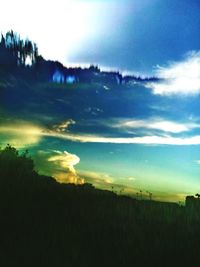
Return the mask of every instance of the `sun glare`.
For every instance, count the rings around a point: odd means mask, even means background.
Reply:
[[[0,19],[1,31],[4,33],[11,29],[19,33],[24,38],[28,37],[30,39],[35,41],[38,45],[40,53],[47,59],[62,60],[67,57],[67,55],[86,38],[90,31],[89,22],[89,15],[91,11],[91,8],[87,2],[83,1],[62,0],[52,1],[34,1],[34,4],[30,6],[30,12],[27,12],[27,0],[20,0],[18,1],[12,1],[12,9],[9,7],[11,3],[5,2],[1,7],[1,15]]]

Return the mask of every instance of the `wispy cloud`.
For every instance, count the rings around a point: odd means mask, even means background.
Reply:
[[[190,127],[198,127],[196,126],[188,126],[172,124],[174,127],[174,129],[168,130],[168,134],[166,133],[162,135],[148,135],[129,137],[113,137],[112,135],[108,136],[92,134],[84,134],[72,133],[67,131],[63,132],[58,131],[40,127],[25,123],[23,127],[11,126],[8,125],[0,127],[0,133],[4,133],[5,140],[1,141],[0,143],[15,145],[16,142],[19,147],[27,146],[27,144],[35,144],[39,143],[42,138],[47,137],[57,138],[71,141],[75,142],[92,143],[102,143],[125,144],[133,144],[156,145],[200,145],[200,135],[191,136],[187,137],[175,137],[169,134],[171,133],[177,133],[183,131],[189,130]],[[157,125],[153,127],[162,128],[166,128],[170,125],[160,123],[161,125],[155,124]],[[67,156],[65,153],[65,157]]]
[[[89,171],[85,171],[81,170],[77,173],[82,177],[84,177],[85,180],[90,183],[94,184],[98,186],[102,185],[106,186],[106,187],[111,185],[114,181],[113,176],[112,178],[109,174],[105,173]]]
[[[68,129],[70,125],[74,125],[76,122],[74,120],[70,119],[67,120],[62,122],[58,124],[52,126],[54,127],[52,127],[55,131],[59,132],[63,132],[68,131]]]
[[[135,181],[137,179],[134,177],[128,177],[127,180],[131,181]]]
[[[145,86],[152,89],[154,94],[166,95],[177,94],[196,94],[200,93],[200,51],[193,51],[188,53],[182,61],[178,62],[171,62],[168,66],[164,67],[158,66],[156,72],[157,76],[162,79],[160,82],[155,82],[149,83]]]
[[[191,122],[185,123],[178,123],[173,121],[165,120],[161,118],[152,118],[150,119],[141,120],[121,119],[115,120],[107,122],[107,126],[115,128],[128,129],[137,129],[139,128],[152,129],[173,133],[179,133],[189,131],[195,128],[200,128],[200,126],[196,123],[189,123]]]
[[[157,135],[152,136],[132,137],[123,138],[123,137],[119,138],[111,137],[107,137],[92,135],[72,135],[68,134],[64,135],[65,134],[59,135],[57,135],[53,133],[49,135],[51,135],[52,136],[69,140],[76,142],[100,143],[104,143],[123,144],[134,144],[155,145],[199,145],[200,143],[200,135],[195,136],[191,137],[181,138],[183,137],[162,136],[155,136]]]
[[[196,160],[195,163],[199,165],[200,165],[200,160]]]

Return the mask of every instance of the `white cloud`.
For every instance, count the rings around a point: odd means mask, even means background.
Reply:
[[[79,176],[76,171],[75,166],[80,162],[80,158],[77,155],[69,153],[70,152],[64,151],[65,152],[52,150],[45,151],[41,150],[43,151],[38,151],[34,157],[34,161],[36,165],[36,168],[38,168],[42,174],[53,176],[58,182],[65,183],[71,183],[80,184],[84,183],[84,179]]]
[[[134,177],[128,177],[127,180],[131,181],[135,181],[137,179]]]
[[[76,165],[80,162],[80,158],[77,155],[69,153],[66,151],[62,152],[58,151],[54,151],[48,156],[47,160],[52,166],[53,173],[51,174],[58,180],[56,181],[62,182],[73,183],[77,184],[84,183],[84,179],[83,179],[78,176],[76,171],[74,167]]]
[[[151,128],[160,130],[168,132],[177,133],[178,133],[190,130],[192,127],[193,129],[193,125],[182,124],[169,121],[156,121],[158,122],[153,122],[148,126]]]
[[[52,162],[57,164],[63,168],[68,168],[71,172],[75,173],[75,171],[74,166],[80,162],[80,158],[77,156],[73,154],[71,154],[66,151],[62,152],[58,151],[54,151],[54,155],[51,155],[48,159],[49,162]]]
[[[44,137],[60,138],[65,140],[69,140],[74,142],[93,143],[102,143],[125,144],[133,144],[156,145],[200,145],[200,135],[193,136],[189,137],[174,137],[169,134],[161,135],[163,136],[153,135],[147,135],[136,137],[111,137],[92,134],[75,134],[68,132],[60,132],[53,130],[46,129],[32,125],[27,123],[24,123],[19,126],[13,125],[6,125],[0,127],[0,132],[2,135],[0,144],[4,144],[9,143],[12,145],[18,144],[18,147],[21,147],[29,145],[36,144]],[[73,157],[65,151],[62,155],[58,152],[51,157],[50,161],[59,163],[60,166],[64,167],[65,164],[71,162],[71,165],[67,165],[69,170],[70,168],[73,173],[73,166],[78,163],[78,158]],[[182,131],[180,130],[187,130],[183,126],[177,126],[174,129],[167,132],[177,133]],[[167,124],[159,125],[159,128],[166,128]],[[191,129],[198,126],[194,125],[190,125]],[[189,126],[186,127],[188,131],[189,130]],[[14,140],[16,142],[10,142]]]
[[[189,52],[183,60],[179,62],[174,62],[170,63],[168,67],[157,67],[156,76],[162,79],[160,82],[147,83],[146,87],[151,88],[154,94],[166,95],[177,94],[196,94],[200,93],[200,51],[194,52]]]
[[[200,143],[200,135],[189,137],[173,137],[169,135],[161,136],[151,135],[153,136],[132,137],[117,137],[119,138],[113,137],[108,137],[93,135],[89,135],[67,134],[60,134],[52,132],[47,134],[50,136],[64,139],[76,142],[95,143],[103,143],[124,144],[134,144],[155,145],[199,145]]]
[[[195,128],[200,128],[200,126],[196,123],[179,123],[171,121],[160,119],[162,118],[151,118],[153,119],[142,120],[138,120],[124,119],[113,121],[109,121],[109,123],[105,122],[105,124],[109,127],[115,128],[130,129],[139,129],[137,128],[153,129],[160,130],[165,132],[178,133],[189,131]]]

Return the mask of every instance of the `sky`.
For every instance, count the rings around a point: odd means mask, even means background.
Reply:
[[[198,52],[199,46],[200,3],[196,0],[122,0],[109,0],[105,1],[95,0],[66,0],[48,1],[48,5],[45,1],[15,0],[8,1],[0,0],[1,5],[0,30],[4,32],[10,29],[12,29],[20,34],[24,37],[28,37],[36,42],[42,55],[46,58],[59,60],[65,64],[87,64],[96,63],[103,67],[118,69],[122,71],[131,71],[142,74],[152,74],[157,65],[164,65],[171,61],[179,60],[187,53],[194,50]]]
[[[145,75],[154,75],[160,78],[160,82],[148,82],[144,84],[135,84],[124,88],[106,87],[102,84],[96,87],[78,88],[74,92],[60,88],[56,92],[46,88],[40,96],[32,87],[28,97],[22,89],[17,95],[10,87],[1,95],[0,104],[0,145],[10,143],[21,149],[28,148],[36,163],[38,170],[46,174],[55,176],[58,181],[80,183],[89,182],[98,187],[134,195],[142,190],[145,198],[151,191],[155,200],[182,201],[187,194],[195,194],[200,191],[200,115],[199,111],[200,91],[200,1],[178,0],[126,0],[122,1],[110,0],[61,0],[44,2],[23,0],[7,2],[1,0],[0,31],[5,32],[11,28],[23,37],[28,37],[37,43],[41,54],[47,59],[58,60],[67,65],[96,64],[104,68]],[[10,9],[11,2],[14,8]]]

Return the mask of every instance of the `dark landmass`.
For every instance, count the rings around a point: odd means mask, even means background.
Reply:
[[[36,44],[27,39],[25,40],[21,39],[20,36],[12,31],[8,31],[5,36],[3,35],[1,36],[0,47],[0,73],[5,75],[6,73],[13,74],[19,78],[21,77],[25,80],[30,80],[35,83],[38,82],[52,82],[56,83],[65,84],[88,83],[86,84],[94,83],[99,84],[110,85],[133,84],[137,82],[145,82],[158,81],[159,79],[155,77],[147,77],[143,78],[139,76],[124,76],[119,72],[111,72],[101,71],[99,67],[92,65],[88,68],[66,68],[64,65],[57,61],[46,60],[38,53],[38,49]]]
[[[53,178],[39,175],[34,169],[34,164],[27,152],[20,153],[9,145],[4,149],[0,151],[0,203],[1,237],[0,245],[1,249],[0,266],[112,266],[181,266],[192,265],[198,260],[200,251],[200,230],[199,226],[200,220],[200,205],[182,207],[176,204],[150,201],[140,201],[123,196],[119,196],[110,191],[97,190],[91,184],[78,185],[57,183]]]

